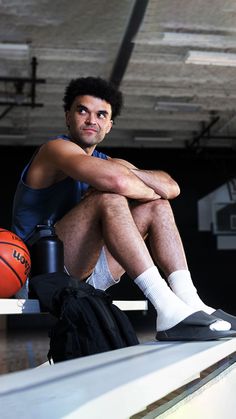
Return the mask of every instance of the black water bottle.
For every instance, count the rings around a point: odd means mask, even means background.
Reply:
[[[29,243],[29,247],[31,256],[31,277],[42,274],[58,272],[64,272],[64,251],[63,242],[59,238],[56,233],[54,227],[50,221],[46,223],[41,225],[37,225],[36,229]]]

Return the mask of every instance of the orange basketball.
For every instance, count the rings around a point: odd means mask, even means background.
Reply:
[[[2,228],[0,228],[0,298],[7,298],[12,297],[15,293],[19,291],[24,284],[29,274],[31,266],[30,254],[25,244],[17,235],[12,232]]]

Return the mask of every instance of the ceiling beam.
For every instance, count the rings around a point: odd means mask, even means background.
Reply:
[[[149,0],[136,0],[133,9],[128,25],[125,32],[124,37],[122,42],[117,56],[110,76],[109,81],[116,85],[118,87],[120,84],[124,75],[126,69],[128,65],[131,54],[134,47],[134,43],[133,41],[135,36],[138,31],[145,13]]]

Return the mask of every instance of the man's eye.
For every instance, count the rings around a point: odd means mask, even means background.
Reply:
[[[83,115],[86,113],[86,110],[82,108],[80,108],[79,107],[78,112]]]
[[[105,119],[106,118],[106,114],[105,114],[101,112],[102,113],[98,113],[98,118],[101,119]]]

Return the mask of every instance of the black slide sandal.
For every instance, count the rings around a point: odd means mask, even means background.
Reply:
[[[226,331],[215,331],[210,329],[209,326],[216,321],[216,317],[209,315],[202,311],[199,311],[189,316],[175,326],[169,329],[164,331],[160,331],[156,333],[156,339],[160,341],[203,341],[219,339],[223,338],[227,338],[236,337],[236,331],[231,329]]]
[[[231,323],[231,329],[232,329],[236,330],[236,317],[220,309],[217,309],[210,315],[214,316],[219,319],[227,321],[230,323]]]

